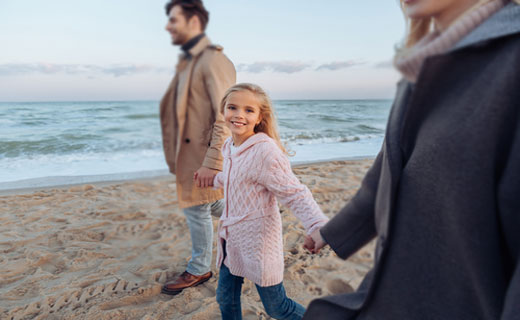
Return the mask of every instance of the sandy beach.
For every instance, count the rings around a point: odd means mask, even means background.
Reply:
[[[163,283],[181,273],[190,257],[191,243],[185,219],[177,204],[174,176],[166,176],[157,178],[113,183],[98,183],[30,191],[0,195],[0,319],[220,319],[220,314],[215,297],[217,280],[215,276],[207,282],[173,297],[159,293]],[[285,248],[285,268],[284,283],[289,296],[305,306],[313,299],[325,295],[351,291],[356,288],[372,264],[373,242],[346,261],[340,260],[328,247],[315,256],[303,249],[304,230],[298,220],[286,209],[282,208]],[[311,190],[325,214],[331,218],[355,193],[373,160],[348,160],[295,166],[294,172]],[[268,319],[253,284],[246,279],[243,290],[242,301],[244,319]]]

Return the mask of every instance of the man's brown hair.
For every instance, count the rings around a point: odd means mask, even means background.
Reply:
[[[183,14],[187,20],[191,19],[195,15],[197,16],[201,24],[202,31],[204,31],[206,27],[209,20],[209,12],[205,8],[201,0],[171,0],[165,5],[166,11],[166,15],[169,15],[170,11],[174,6],[179,5],[182,9]]]

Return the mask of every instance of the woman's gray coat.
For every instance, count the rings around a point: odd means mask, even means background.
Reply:
[[[520,319],[520,6],[511,3],[492,16],[462,40],[451,51],[427,59],[414,86],[404,81],[399,84],[397,96],[390,114],[384,145],[356,195],[321,231],[323,237],[340,257],[345,259],[377,236],[375,265],[356,293],[325,297],[311,302],[304,319],[375,319],[379,320],[428,319]]]

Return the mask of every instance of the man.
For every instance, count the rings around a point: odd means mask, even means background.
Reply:
[[[177,194],[180,206],[186,216],[192,242],[192,255],[185,272],[173,281],[164,285],[161,292],[172,295],[180,293],[183,289],[201,284],[209,279],[212,275],[210,268],[212,253],[213,227],[211,215],[219,216],[222,210],[222,190],[211,189],[214,177],[222,168],[221,146],[229,134],[219,109],[221,99],[226,89],[235,84],[236,74],[233,64],[222,52],[222,47],[211,44],[204,32],[209,16],[201,0],[171,0],[166,6],[166,13],[170,17],[165,29],[171,34],[173,44],[181,46],[183,52],[179,59],[175,75],[160,104],[160,116],[165,157],[171,173],[176,175]]]

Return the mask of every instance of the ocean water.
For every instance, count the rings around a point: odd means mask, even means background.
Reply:
[[[102,180],[106,175],[123,178],[167,173],[162,150],[157,101],[122,101],[118,102],[60,102],[0,103],[0,189],[22,185],[22,180],[30,179],[28,183],[51,185],[58,182],[77,183],[94,180]],[[372,157],[376,155],[381,146],[391,101],[387,100],[284,100],[274,102],[282,139],[295,154],[290,161],[294,163],[299,163],[343,158]]]

